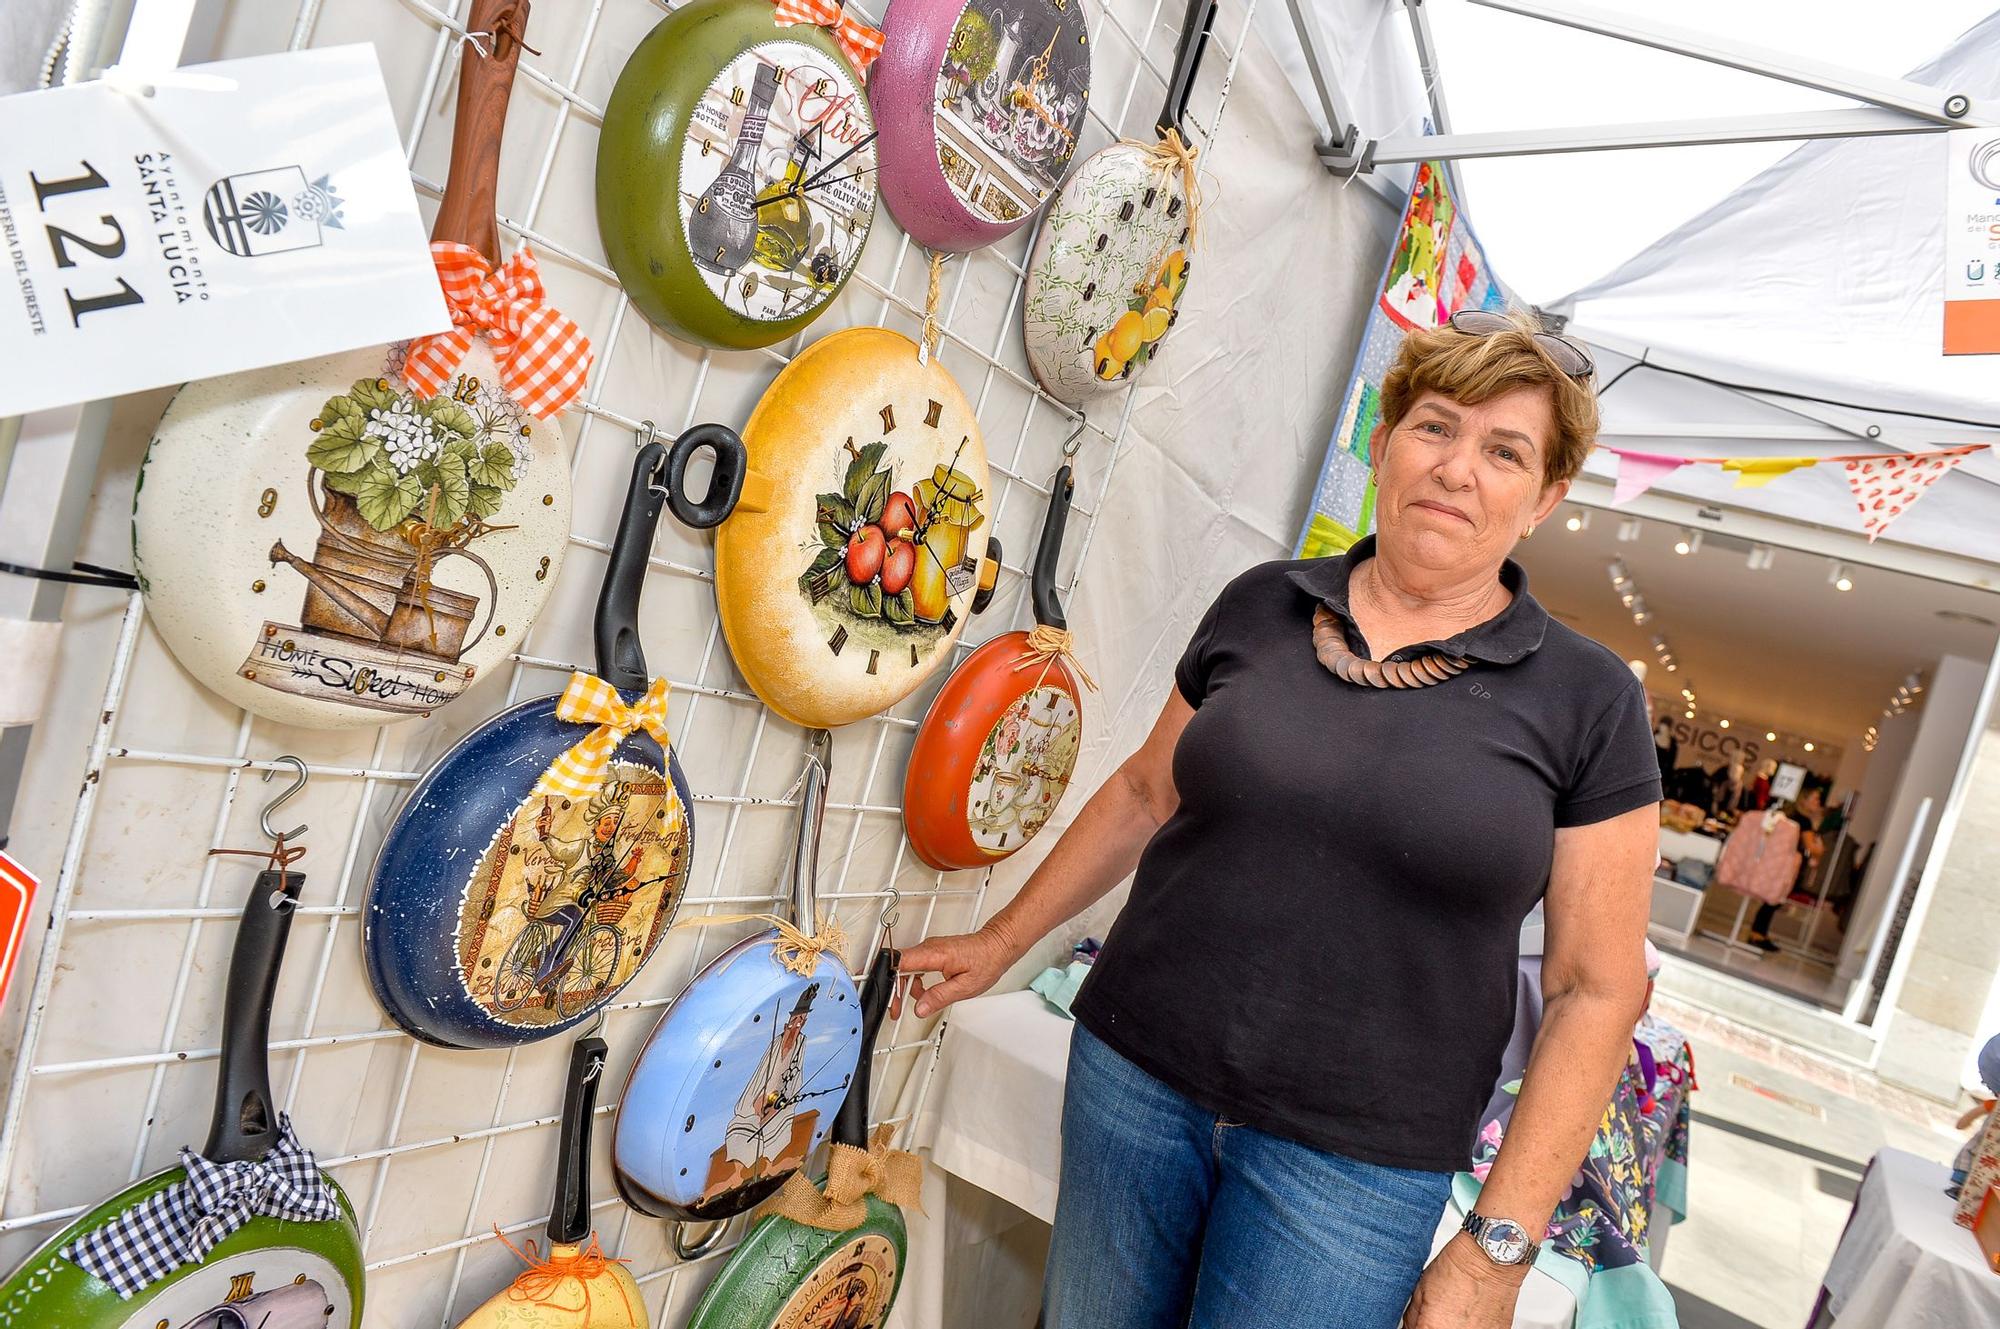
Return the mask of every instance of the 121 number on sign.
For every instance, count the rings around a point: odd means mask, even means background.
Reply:
[[[120,259],[128,247],[124,230],[114,213],[99,213],[96,225],[109,230],[108,238],[92,238],[45,219],[43,228],[58,269],[74,269],[81,265],[98,266],[79,252],[107,261]],[[48,219],[52,202],[109,188],[109,182],[87,161],[83,161],[81,174],[45,181],[32,172],[28,175],[41,213]],[[74,326],[80,328],[84,314],[144,303],[144,297],[123,276],[115,276],[117,289],[107,294],[79,294],[76,286],[65,284],[64,291]],[[55,216],[74,225],[86,220],[91,200],[82,197],[71,203],[56,202]]]

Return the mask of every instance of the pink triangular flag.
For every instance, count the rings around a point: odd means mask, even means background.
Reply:
[[[1864,529],[1871,543],[1926,492],[1929,486],[1974,453],[1983,450],[1986,445],[1977,444],[1919,454],[1895,454],[1844,461],[1843,470],[1862,517]]]
[[[1623,504],[1643,494],[1654,485],[1673,473],[1686,463],[1683,458],[1648,453],[1613,450],[1618,459],[1618,470],[1612,502],[1614,506]]]

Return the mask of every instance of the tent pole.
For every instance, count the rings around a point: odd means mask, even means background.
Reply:
[[[1434,132],[1440,136],[1452,133],[1442,82],[1442,74],[1424,0],[1404,0],[1410,21],[1418,62],[1430,108]]]
[[[1370,143],[1372,162],[1383,164],[1439,159],[1485,158],[1743,142],[1778,141],[1940,132],[1948,126],[1897,111],[1863,107],[1828,110],[1443,135],[1398,135]]]
[[[1332,52],[1307,0],[1287,0],[1287,6],[1306,58],[1306,64],[1329,129],[1329,138],[1316,145],[1316,152],[1331,172],[1344,177],[1371,170],[1369,151],[1373,143],[1363,144],[1352,113],[1329,72],[1333,66]]]

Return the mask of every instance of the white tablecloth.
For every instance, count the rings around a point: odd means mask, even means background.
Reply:
[[[913,1081],[896,1113],[916,1112],[912,1146],[926,1157],[925,1214],[910,1214],[909,1265],[894,1317],[894,1329],[1026,1329],[1034,1324],[1048,1225],[1054,1217],[1060,1162],[1060,1114],[1072,1024],[1030,991],[975,998],[954,1006],[928,1091]],[[1515,1329],[1570,1329],[1575,1302],[1558,1281],[1538,1271],[1530,1275],[1518,1303]],[[1434,1239],[1433,1252],[1457,1231],[1462,1215],[1449,1207]]]
[[[1985,1265],[1973,1234],[1953,1221],[1954,1203],[1943,1194],[1949,1175],[1948,1167],[1893,1148],[1877,1153],[1858,1194],[1852,1218],[1822,1280],[1836,1329],[1989,1329],[2000,1324],[2000,1277]]]

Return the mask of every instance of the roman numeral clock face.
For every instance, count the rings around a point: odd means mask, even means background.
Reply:
[[[984,443],[963,393],[936,361],[919,365],[913,342],[883,328],[856,328],[822,340],[792,363],[772,386],[744,433],[754,469],[789,487],[767,513],[733,517],[718,536],[718,577],[731,644],[753,686],[783,714],[807,724],[838,725],[894,705],[946,659],[971,610],[986,547],[988,475]],[[761,612],[732,614],[739,580],[783,577],[785,592],[759,597]],[[760,567],[737,555],[754,539],[769,562]]]

